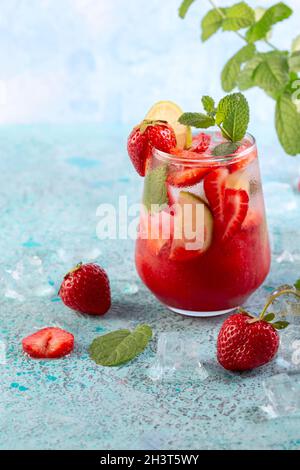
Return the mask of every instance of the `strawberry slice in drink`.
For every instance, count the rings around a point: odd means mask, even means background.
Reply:
[[[230,173],[234,173],[243,170],[256,158],[257,158],[257,152],[256,148],[250,151],[246,155],[239,157],[240,154],[244,152],[249,148],[250,144],[248,141],[245,141],[238,149],[233,156],[232,160],[228,166]]]
[[[167,179],[168,183],[172,186],[181,187],[187,187],[192,186],[200,182],[204,177],[210,170],[206,168],[191,168],[182,170],[170,172]]]
[[[193,137],[192,145],[191,150],[195,152],[200,154],[206,152],[208,149],[210,145],[211,141],[211,136],[208,134],[203,133],[199,133],[199,134]]]
[[[22,342],[23,349],[30,357],[40,359],[57,359],[67,355],[74,349],[74,336],[70,333],[59,328],[53,327],[45,328],[23,339]]]
[[[181,187],[185,187],[192,186],[198,183],[210,172],[210,168],[206,167],[199,167],[194,166],[188,167],[184,166],[184,168],[179,170],[177,169],[171,169],[168,176],[167,181],[171,186]],[[176,148],[171,150],[171,154],[184,160],[195,161],[199,159],[199,154],[195,152],[187,150],[181,150]]]
[[[225,190],[226,192],[226,182],[229,172],[226,168],[220,168],[210,172],[204,179],[204,190],[215,220],[215,225],[222,226],[224,222]]]
[[[249,206],[249,198],[248,193],[244,190],[226,189],[225,196],[225,229],[223,235],[223,240],[226,240],[232,237],[241,227],[247,215]]]

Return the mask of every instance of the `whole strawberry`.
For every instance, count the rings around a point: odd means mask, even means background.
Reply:
[[[166,121],[151,121],[145,120],[140,125],[133,129],[128,139],[127,149],[132,162],[136,170],[140,176],[145,176],[147,168],[147,163],[152,155],[153,148],[164,152],[169,153],[172,148],[176,147],[177,143],[175,133],[171,126],[170,127]]]
[[[220,364],[226,369],[232,371],[241,371],[250,370],[263,365],[271,361],[277,353],[279,345],[279,335],[273,326],[269,323],[263,320],[255,320],[249,315],[245,313],[239,313],[231,316],[225,321],[218,336],[217,349],[217,357]]]
[[[281,330],[287,327],[289,323],[285,321],[273,321],[275,317],[275,313],[267,313],[270,306],[274,303],[276,299],[283,295],[292,295],[300,299],[300,293],[299,287],[296,282],[295,286],[284,285],[275,290],[269,297],[266,304],[259,317],[253,316],[243,310],[238,313],[231,316],[225,321],[219,333],[217,343],[217,357],[220,364],[226,369],[232,371],[241,371],[250,370],[268,363],[274,358],[278,350],[280,341],[277,330]]]
[[[81,313],[98,316],[104,315],[111,308],[111,296],[109,280],[105,271],[99,266],[95,264],[79,264],[65,276],[59,291],[59,295],[66,306]]]

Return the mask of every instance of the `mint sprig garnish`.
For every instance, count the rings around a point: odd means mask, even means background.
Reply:
[[[96,364],[108,367],[115,367],[127,363],[135,358],[144,351],[152,337],[152,330],[150,326],[146,325],[140,325],[132,332],[126,329],[115,331],[97,338],[92,342],[89,348],[89,354],[91,358]]]
[[[202,113],[184,113],[179,119],[179,123],[197,128],[208,128],[217,125],[220,129],[224,138],[230,142],[217,145],[213,151],[213,155],[220,156],[231,155],[237,150],[247,131],[250,117],[249,106],[247,101],[243,94],[239,93],[233,93],[222,98],[216,107],[213,99],[208,96],[203,96],[202,101],[206,114]]]
[[[202,128],[206,129],[215,125],[215,118],[207,114],[194,112],[187,112],[182,115],[179,119],[179,123],[189,126],[197,128]]]
[[[299,124],[300,108],[296,100],[299,95],[296,91],[299,87],[300,59],[300,35],[293,41],[290,51],[281,50],[270,42],[270,34],[278,23],[288,19],[292,15],[293,11],[289,6],[282,2],[276,3],[269,8],[253,8],[246,2],[239,2],[227,7],[219,7],[217,0],[207,0],[211,7],[202,20],[202,41],[204,42],[219,31],[232,31],[244,42],[243,46],[224,66],[221,76],[222,86],[225,92],[230,92],[237,88],[241,91],[257,86],[276,101],[276,128],[279,140],[286,153],[293,155],[300,154],[300,128]],[[196,0],[192,1],[184,0],[181,5],[181,18],[185,17],[189,9]],[[267,52],[260,50],[261,41],[269,48]],[[289,132],[288,126],[293,128],[293,132]]]
[[[214,99],[209,96],[203,96],[202,98],[202,102],[204,110],[205,110],[208,115],[213,117],[215,112],[215,103]]]

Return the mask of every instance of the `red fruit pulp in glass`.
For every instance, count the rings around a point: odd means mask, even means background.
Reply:
[[[223,243],[215,239],[207,252],[190,260],[182,261],[174,261],[169,259],[170,243],[167,242],[157,256],[153,250],[149,249],[148,240],[138,239],[136,247],[136,264],[139,275],[147,287],[154,293],[157,298],[170,307],[192,311],[216,311],[234,308],[243,304],[252,293],[262,284],[270,269],[270,251],[266,226],[258,217],[244,226],[235,236]]]
[[[197,312],[216,312],[241,306],[254,291],[263,283],[270,269],[270,248],[262,195],[259,189],[251,193],[247,216],[241,225],[232,236],[227,239],[222,239],[216,228],[217,224],[215,222],[212,242],[207,251],[196,256],[179,259],[170,258],[172,239],[161,241],[138,238],[136,245],[136,265],[138,273],[145,284],[159,300],[168,306],[178,309]],[[229,175],[235,174],[239,175],[249,164],[257,165],[256,151],[249,155],[248,163],[237,160],[229,169]]]

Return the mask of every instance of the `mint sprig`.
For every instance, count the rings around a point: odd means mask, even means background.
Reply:
[[[132,332],[126,329],[122,330],[118,330],[94,339],[89,348],[89,354],[91,358],[96,364],[108,367],[115,367],[127,363],[132,360],[144,351],[152,337],[152,330],[150,326],[146,325],[140,325]]]
[[[184,19],[188,11],[191,6],[195,1],[196,0],[183,0],[183,1],[179,9],[179,16],[183,19]]]
[[[218,156],[233,154],[237,150],[247,131],[250,117],[248,101],[241,92],[224,96],[216,107],[213,99],[207,95],[202,98],[202,103],[207,114],[201,113],[185,113],[179,118],[179,122],[184,125],[199,128],[207,128],[217,125],[220,129],[224,138],[230,142],[217,146],[213,151],[213,155]]]
[[[293,12],[285,3],[280,2],[266,10],[262,18],[250,27],[246,34],[246,39],[250,42],[254,42],[259,40],[264,39],[271,30],[272,26],[279,22],[289,18]]]
[[[217,4],[217,0],[207,0],[212,7],[202,19],[202,41],[206,41],[219,31],[233,31],[244,43],[242,48],[232,57],[228,61],[222,71],[221,80],[224,91],[231,92],[236,88],[243,91],[257,86],[276,101],[276,128],[279,140],[286,153],[290,155],[300,154],[300,130],[293,132],[289,132],[288,126],[291,125],[293,129],[299,129],[300,108],[296,106],[296,91],[300,70],[300,36],[296,37],[292,44],[290,51],[280,50],[270,42],[269,38],[274,26],[280,22],[288,19],[293,13],[292,9],[283,2],[279,2],[267,9],[259,8],[255,9],[245,2],[239,2],[227,7],[221,7]],[[194,1],[184,0],[181,6],[185,14],[180,16],[184,18]],[[260,42],[264,42],[269,48],[269,52],[260,51]],[[209,110],[205,109],[209,115]]]

